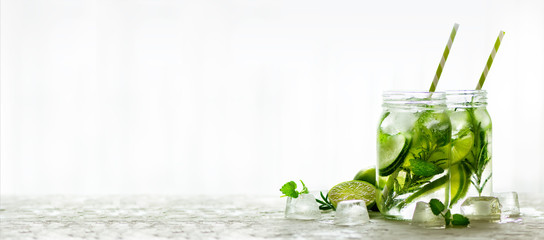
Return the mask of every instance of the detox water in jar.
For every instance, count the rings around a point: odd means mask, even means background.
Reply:
[[[457,91],[446,91],[447,97],[448,113],[450,117],[452,128],[450,180],[450,194],[451,196],[450,207],[457,209],[467,197],[482,196],[490,196],[492,193],[492,159],[491,148],[492,128],[491,119],[486,108],[487,104],[487,93],[483,90],[459,90]]]
[[[436,198],[447,204],[449,200],[449,178],[448,171],[450,164],[451,138],[452,128],[446,105],[446,94],[442,92],[383,92],[383,112],[381,116],[377,132],[377,165],[376,170],[378,189],[376,200],[379,210],[387,218],[407,220],[411,218],[417,201],[428,202],[431,198]]]

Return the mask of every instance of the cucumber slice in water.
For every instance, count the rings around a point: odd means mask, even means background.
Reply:
[[[403,162],[405,156],[409,149],[410,140],[404,136],[400,134],[394,135],[381,134],[378,144],[378,167],[380,176],[387,176],[393,173]]]

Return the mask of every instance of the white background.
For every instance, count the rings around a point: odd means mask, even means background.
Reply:
[[[1,0],[1,194],[129,194],[148,193],[171,194],[281,194],[278,190],[285,181],[303,179],[312,190],[327,189],[339,182],[351,179],[358,170],[375,163],[375,131],[381,108],[381,91],[386,90],[428,90],[453,24],[459,23],[460,27],[437,90],[474,88],[500,29],[506,33],[484,88],[489,91],[489,108],[493,121],[493,155],[494,187],[496,191],[544,192],[544,95],[544,1],[537,1],[292,1],[268,1],[78,0]]]

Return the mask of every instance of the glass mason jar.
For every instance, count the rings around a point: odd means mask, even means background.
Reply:
[[[450,180],[450,194],[451,196],[450,207],[457,209],[467,197],[482,196],[490,196],[492,193],[492,176],[491,149],[492,125],[490,116],[486,108],[487,104],[487,92],[483,90],[460,90],[446,92],[447,97],[448,113],[450,117],[452,128]]]
[[[406,220],[411,219],[417,201],[428,201],[434,197],[445,203],[449,202],[449,180],[448,169],[450,165],[451,138],[452,128],[446,105],[446,94],[442,92],[383,92],[383,112],[377,131],[377,165],[376,170],[378,189],[376,200],[380,212],[387,218]]]

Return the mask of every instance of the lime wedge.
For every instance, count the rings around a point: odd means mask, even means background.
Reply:
[[[375,186],[376,186],[376,169],[374,168],[370,168],[368,169],[364,169],[359,171],[356,175],[353,180],[358,180],[367,182]]]
[[[338,184],[329,190],[329,199],[335,208],[339,202],[347,200],[364,200],[367,207],[371,206],[375,202],[376,192],[376,188],[371,184],[367,182],[356,180],[351,180]]]
[[[450,175],[450,184],[451,200],[450,207],[456,203],[465,196],[470,185],[470,181],[469,179],[470,173],[466,167],[465,167],[462,162],[452,166],[449,171]]]
[[[469,130],[464,134],[460,134],[459,138],[454,139],[452,140],[451,159],[451,165],[453,165],[457,163],[465,158],[472,148],[474,143],[474,137],[473,133]]]
[[[380,134],[378,142],[378,167],[380,176],[387,176],[394,172],[403,162],[405,155],[409,149],[410,141],[401,134],[394,135]]]

